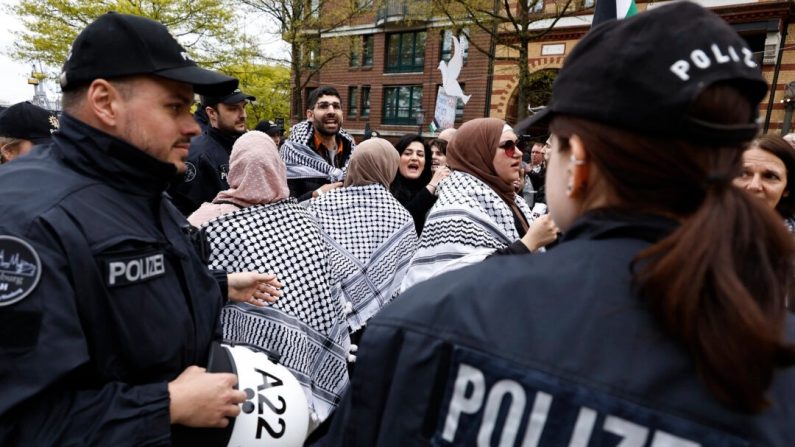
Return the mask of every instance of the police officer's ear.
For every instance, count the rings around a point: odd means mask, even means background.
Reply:
[[[121,89],[105,79],[95,79],[88,87],[84,106],[93,117],[107,127],[115,127],[119,119],[119,113],[124,104],[126,99]]]
[[[211,106],[205,106],[204,109],[205,112],[211,125],[214,127],[217,125],[218,117],[218,112],[215,107]]]
[[[573,198],[580,197],[585,193],[590,179],[590,162],[586,148],[582,139],[578,135],[574,134],[569,139],[569,145],[571,156],[569,163],[570,176],[567,190],[568,196]]]

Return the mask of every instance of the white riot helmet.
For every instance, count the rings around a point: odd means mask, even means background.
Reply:
[[[212,347],[208,370],[212,372],[234,372],[238,378],[238,389],[246,392],[248,398],[241,406],[241,413],[232,421],[227,429],[231,434],[227,443],[228,447],[251,447],[256,446],[283,447],[302,446],[308,434],[309,412],[308,404],[302,388],[292,373],[282,366],[271,361],[265,353],[256,351],[244,346],[221,344]]]

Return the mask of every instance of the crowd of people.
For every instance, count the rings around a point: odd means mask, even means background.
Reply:
[[[342,98],[333,86],[318,87],[308,97],[304,119],[287,130],[281,122],[267,119],[248,130],[246,106],[256,98],[241,91],[236,79],[197,66],[160,22],[109,12],[88,25],[74,41],[62,72],[63,112],[58,116],[25,101],[0,112],[0,186],[6,193],[0,211],[0,379],[0,445],[226,445],[232,439],[277,446],[288,430],[309,445],[457,445],[788,446],[795,443],[795,325],[787,302],[795,289],[795,137],[759,133],[756,110],[769,88],[758,67],[742,56],[748,45],[722,18],[685,0],[593,28],[568,56],[547,107],[515,127],[498,118],[475,118],[427,139],[412,132],[389,140],[372,134],[359,142],[343,128]],[[252,366],[261,384],[241,383],[246,365],[219,360],[218,345],[260,354],[259,361],[283,366],[301,391],[279,395],[287,380],[264,366]],[[302,425],[284,417],[286,408],[305,405],[309,419]],[[716,55],[720,63],[688,62],[695,53]],[[542,126],[550,130],[542,136],[525,133]]]

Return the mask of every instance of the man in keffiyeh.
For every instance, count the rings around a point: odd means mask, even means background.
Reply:
[[[257,307],[246,304],[226,305],[219,320],[224,341],[248,344],[280,355],[280,362],[295,375],[306,393],[313,425],[322,422],[336,406],[349,380],[347,369],[350,341],[347,322],[338,287],[331,272],[327,248],[319,228],[305,209],[289,198],[284,164],[272,139],[262,132],[252,131],[239,138],[234,146],[230,160],[229,189],[218,194],[213,203],[206,203],[188,219],[206,232],[210,247],[209,268],[231,271],[258,271],[275,273],[283,284],[283,296],[271,306]]]
[[[343,116],[340,94],[332,87],[327,86],[317,88],[309,95],[306,113],[307,120],[299,123],[292,127],[290,136],[280,149],[280,153],[286,164],[288,183],[290,194],[301,202],[320,195],[340,186],[344,176],[344,169],[352,152],[356,146],[352,137],[342,128]]]
[[[330,248],[330,264],[333,271],[341,280],[342,295],[348,306],[348,322],[352,332],[356,332],[377,312],[397,295],[410,260],[416,249],[417,237],[411,215],[391,194],[388,189],[397,172],[399,157],[393,146],[385,139],[373,138],[361,143],[351,158],[344,186],[311,201],[308,210],[315,217]]]

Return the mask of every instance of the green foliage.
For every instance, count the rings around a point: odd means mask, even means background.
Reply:
[[[51,69],[60,68],[72,42],[81,29],[105,12],[112,11],[143,16],[164,23],[197,62],[212,66],[228,63],[244,43],[242,37],[238,35],[229,0],[30,0],[22,0],[9,7],[10,12],[25,24],[25,30],[18,33],[11,56],[20,60],[43,63]]]
[[[241,91],[254,96],[258,99],[247,108],[248,115],[247,120],[248,128],[252,129],[261,120],[272,120],[278,117],[284,118],[289,123],[290,85],[290,72],[289,67],[261,65],[249,63],[238,63],[221,68],[224,72],[239,79]]]

